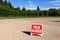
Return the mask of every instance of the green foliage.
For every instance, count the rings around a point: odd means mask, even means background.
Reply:
[[[19,16],[24,17],[33,17],[46,16],[60,16],[60,8],[58,9],[54,9],[52,8],[48,10],[40,10],[39,6],[35,9],[37,10],[26,10],[25,6],[24,8],[23,6],[22,11],[19,7],[15,8],[14,8],[10,2],[6,2],[8,1],[6,0],[3,2],[3,0],[0,0],[0,17],[21,17]]]
[[[37,11],[40,11],[39,5],[37,8]]]
[[[23,6],[22,11],[26,11],[25,6],[24,8]]]
[[[0,3],[3,3],[3,0],[0,0]]]

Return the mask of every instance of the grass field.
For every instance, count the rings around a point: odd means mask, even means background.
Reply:
[[[37,17],[21,17],[17,16],[19,17],[0,17],[0,19],[15,19],[26,18],[60,18],[60,16],[51,16],[49,17],[50,16],[45,17],[47,16],[43,16],[39,17],[41,16]]]
[[[0,40],[60,40],[60,17],[46,17],[32,18],[13,18],[15,19],[11,18],[5,18],[7,17],[4,18],[0,17],[0,19],[3,19],[1,20],[0,21]],[[35,36],[31,35],[33,36],[29,35],[29,34],[31,26],[33,23],[42,24],[43,24],[43,37],[39,36]],[[23,31],[24,31],[24,32],[23,33]],[[25,32],[27,33],[24,33]]]

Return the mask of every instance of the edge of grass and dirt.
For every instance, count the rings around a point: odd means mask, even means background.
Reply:
[[[15,19],[26,18],[60,18],[60,16],[44,16],[40,17],[0,17],[0,21],[2,19]]]

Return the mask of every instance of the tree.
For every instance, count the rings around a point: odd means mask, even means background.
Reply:
[[[49,16],[57,16],[58,14],[57,15],[57,10],[55,9],[49,9]]]
[[[8,2],[8,5],[11,7],[9,8],[14,8],[10,2]]]
[[[7,2],[7,0],[4,1],[5,5],[9,4]]]
[[[3,3],[3,0],[0,0],[0,3]]]
[[[48,16],[48,11],[47,10],[43,10],[44,15],[43,13],[44,16]]]
[[[31,16],[31,11],[29,10],[27,10],[27,16]]]
[[[60,8],[56,11],[58,12],[58,16],[60,16]]]
[[[40,11],[40,9],[38,5],[37,7],[37,11]]]
[[[36,16],[40,16],[40,9],[38,5],[37,7]]]
[[[26,10],[26,8],[24,6],[21,11],[19,7],[14,8],[10,2],[7,2],[7,0],[3,1],[4,0],[0,0],[0,16],[3,17],[11,17],[22,16],[26,17],[27,16],[37,17],[38,16],[60,16],[60,8],[58,9],[53,9],[53,8],[46,10],[40,10],[39,6],[37,6],[36,10]]]
[[[27,16],[26,8],[24,6],[22,9],[22,16]]]
[[[23,6],[22,11],[26,11],[26,8],[24,7]]]

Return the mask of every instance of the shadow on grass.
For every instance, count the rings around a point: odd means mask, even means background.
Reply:
[[[30,36],[30,31],[21,31],[24,33]],[[39,36],[42,37],[40,35],[34,34],[31,36]]]

